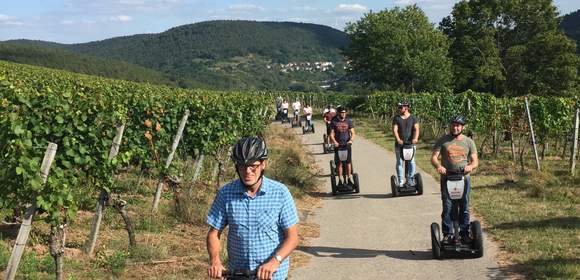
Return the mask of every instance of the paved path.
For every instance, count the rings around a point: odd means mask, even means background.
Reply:
[[[353,145],[353,165],[360,178],[361,193],[331,197],[330,178],[324,177],[325,183],[322,189],[323,197],[323,205],[310,216],[311,221],[320,225],[320,238],[311,240],[308,246],[301,246],[297,249],[313,256],[308,264],[292,273],[291,279],[501,279],[505,277],[500,270],[495,259],[498,246],[485,239],[485,253],[483,258],[475,259],[458,259],[436,260],[432,259],[429,225],[435,221],[440,223],[441,200],[436,181],[429,175],[418,169],[423,176],[424,192],[423,196],[392,197],[388,178],[395,173],[395,163],[394,154],[371,142],[358,136]],[[326,132],[322,123],[317,121],[316,134],[301,135],[304,144],[314,155],[318,164],[323,170],[323,174],[330,174],[329,163],[333,154],[322,154],[322,134]],[[303,133],[298,129],[293,129],[298,133]]]

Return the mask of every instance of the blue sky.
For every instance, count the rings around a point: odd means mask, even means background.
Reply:
[[[78,43],[105,39],[118,36],[148,33],[159,33],[176,26],[209,20],[224,19],[240,19],[264,21],[290,21],[323,24],[342,30],[346,23],[358,20],[366,11],[376,11],[415,3],[425,11],[431,22],[436,23],[449,14],[456,0],[290,0],[169,0],[0,0],[0,41],[11,39],[33,39],[67,43]],[[580,8],[580,0],[554,0],[561,14],[567,14]]]

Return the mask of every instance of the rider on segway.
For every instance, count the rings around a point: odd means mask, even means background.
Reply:
[[[285,99],[284,99],[281,105],[282,114],[282,118],[283,122],[286,121],[288,121],[288,116],[289,104],[287,100]]]
[[[283,99],[281,98],[283,97],[279,96],[275,99],[276,109],[276,120],[281,120],[282,118],[282,107],[281,109]]]
[[[412,145],[414,155],[419,137],[419,125],[416,119],[409,113],[409,103],[406,101],[400,101],[397,105],[398,111],[399,114],[394,117],[392,123],[392,131],[395,138],[396,169],[399,187],[405,186],[403,185],[412,186],[413,184],[413,177],[415,173],[415,161],[414,156],[407,162],[407,174],[403,174],[405,161],[402,156],[402,150],[404,145]],[[403,181],[404,177],[407,180]]]
[[[294,111],[293,119],[293,123],[292,121],[293,126],[299,126],[300,124],[300,115],[301,104],[299,100],[297,98],[296,100],[293,104],[292,102],[293,113]]]
[[[353,123],[351,118],[347,116],[347,112],[346,108],[339,106],[337,109],[338,115],[331,120],[331,129],[330,138],[335,147],[335,162],[337,162],[339,182],[338,185],[343,186],[342,177],[347,178],[345,183],[354,188],[354,184],[352,180],[352,174],[351,157],[352,153],[351,148],[352,141],[354,140],[355,134]],[[346,162],[346,170],[345,172],[338,154],[339,147],[343,147],[348,150],[348,156]],[[342,176],[344,171],[347,176]]]
[[[303,109],[304,117],[306,120],[305,126],[308,131],[312,130],[313,125],[312,118],[313,110],[311,106],[307,103],[305,107]]]
[[[330,140],[331,128],[331,123],[332,119],[336,116],[336,111],[331,103],[324,110],[322,115],[325,123],[326,125],[326,134],[324,134],[323,139],[323,148],[324,153],[329,153],[332,149],[332,144]]]
[[[469,234],[470,216],[469,209],[470,178],[469,174],[478,167],[478,159],[476,146],[473,140],[462,133],[467,120],[464,116],[455,116],[450,121],[449,127],[450,133],[438,139],[434,145],[431,162],[441,176],[440,180],[442,200],[442,220],[443,242],[447,244],[454,244],[469,243],[471,240]],[[459,235],[453,235],[453,226],[451,218],[452,202],[446,189],[447,175],[459,173],[458,172],[464,173],[464,194],[461,200],[461,208],[464,211],[460,214],[459,221]],[[438,160],[441,154],[441,162]]]

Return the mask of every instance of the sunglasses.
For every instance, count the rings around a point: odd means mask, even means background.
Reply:
[[[259,163],[255,163],[250,165],[238,164],[237,163],[236,168],[240,171],[245,171],[249,169],[249,170],[253,172],[257,170],[260,167],[261,163],[260,161]]]

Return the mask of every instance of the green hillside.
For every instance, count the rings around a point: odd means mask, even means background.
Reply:
[[[573,12],[562,17],[562,22],[561,20],[560,26],[563,30],[566,35],[572,39],[576,41],[577,47],[576,49],[577,53],[580,53],[580,48],[578,48],[578,47],[580,40],[580,10],[576,10],[578,11]]]
[[[19,43],[0,43],[0,60],[5,60],[25,64],[41,66],[86,74],[133,81],[176,86],[177,82],[173,81],[163,74],[154,70],[120,61],[95,57],[87,55],[80,55],[62,49],[48,48],[52,45],[39,43],[34,45]]]
[[[192,80],[222,89],[320,89],[321,84],[340,77],[344,74],[344,61],[340,51],[347,45],[346,33],[323,25],[285,22],[226,21],[208,21],[173,28],[158,34],[144,34],[112,38],[101,41],[69,45],[38,41],[18,41],[31,44],[65,49],[77,53],[124,61],[130,63],[157,70],[181,81],[180,86],[194,86],[186,80]],[[332,67],[315,67],[314,62],[332,62]]]

